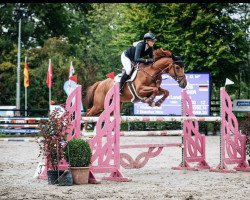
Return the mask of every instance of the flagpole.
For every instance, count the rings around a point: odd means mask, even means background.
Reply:
[[[27,115],[27,87],[25,87],[25,118]],[[27,57],[25,57],[25,65],[27,62]]]
[[[51,96],[51,86],[49,89],[49,114],[50,112],[50,108]]]
[[[50,113],[50,109],[51,95],[51,85],[49,88],[49,115]],[[49,67],[51,67],[51,59],[49,59]],[[51,84],[51,75],[50,77],[49,75],[50,79],[49,77],[50,80],[49,80]]]
[[[70,67],[70,71],[69,76],[73,75],[74,73],[74,69],[72,69],[73,67],[73,62],[71,61]],[[73,70],[72,74],[71,75],[71,70]]]
[[[25,86],[25,118],[27,115],[27,88]]]

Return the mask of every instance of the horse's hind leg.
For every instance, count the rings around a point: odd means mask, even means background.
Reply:
[[[88,127],[88,121],[85,121],[84,124],[84,130],[86,131]]]
[[[89,108],[85,116],[88,117],[94,116],[99,114],[104,110],[101,110],[101,109],[94,106],[90,109]],[[84,124],[84,129],[87,130],[88,126],[88,121],[85,121]]]
[[[94,116],[98,114],[104,110],[95,106],[94,106],[87,112],[86,116],[90,116],[88,117],[93,116]]]

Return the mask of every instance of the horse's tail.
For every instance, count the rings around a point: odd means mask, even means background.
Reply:
[[[101,81],[99,81],[95,83],[89,87],[88,87],[86,95],[86,111],[93,106],[93,103],[95,91],[97,87]]]

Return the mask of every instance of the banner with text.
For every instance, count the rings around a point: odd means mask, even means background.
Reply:
[[[178,85],[178,84],[172,77],[167,74],[162,75],[163,80],[161,84],[161,88],[168,90],[170,94],[160,107],[151,107],[144,103],[134,103],[134,115],[181,115],[181,93],[182,89]],[[201,116],[209,116],[210,114],[210,73],[186,73],[187,83],[186,90],[192,101],[194,115]],[[156,101],[163,96],[158,96],[154,99]]]

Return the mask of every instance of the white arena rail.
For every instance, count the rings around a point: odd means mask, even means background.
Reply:
[[[187,117],[179,116],[121,116],[121,122],[153,122],[162,121],[160,122],[167,121],[173,121],[182,122],[187,120],[198,121],[215,122],[219,122],[221,121],[221,117],[203,117],[191,116]],[[96,122],[98,121],[98,117],[82,117],[82,121],[92,122]],[[113,116],[109,119],[113,120]]]

